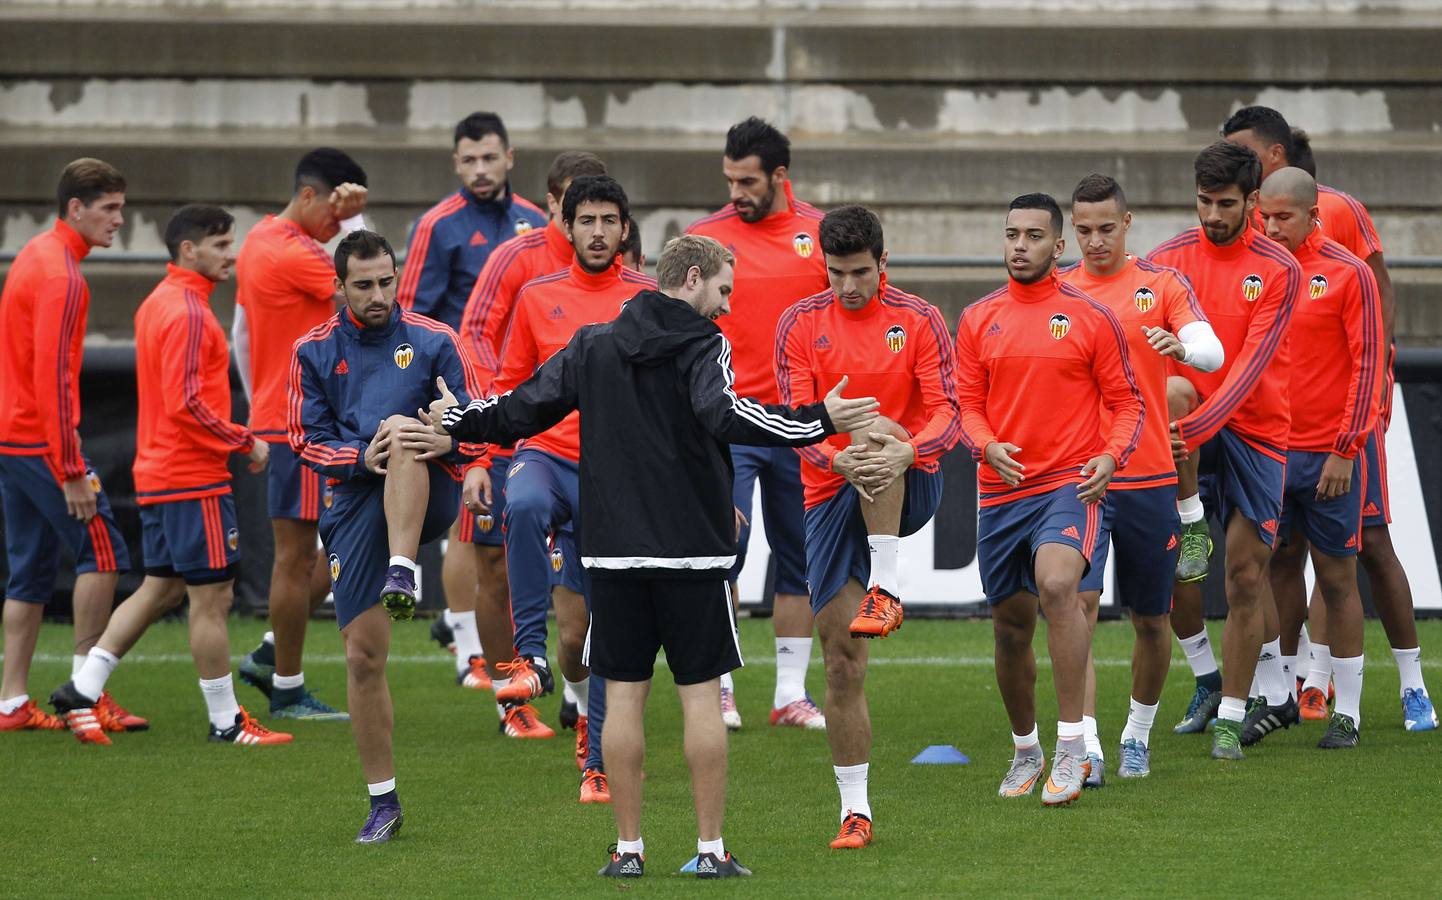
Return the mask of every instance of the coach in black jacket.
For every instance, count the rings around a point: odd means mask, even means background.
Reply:
[[[726,579],[737,555],[729,444],[806,446],[837,432],[855,432],[870,426],[878,405],[874,398],[842,399],[843,379],[822,402],[799,408],[764,404],[734,394],[729,343],[712,320],[728,312],[735,257],[712,238],[686,236],[669,241],[657,265],[658,291],[643,291],[630,301],[614,322],[584,327],[528,381],[503,396],[476,401],[461,409],[447,391],[429,410],[437,429],[461,440],[506,443],[545,431],[574,409],[582,411],[578,537],[582,561],[593,581],[588,661],[593,673],[608,679],[608,719],[602,741],[618,828],[618,847],[601,875],[641,875],[640,782],[644,752],[643,711],[658,648],[664,647],[682,701],[698,823],[697,875],[750,874],[724,850],[721,834],[726,764],[726,733],[720,717],[719,676],[742,664]]]

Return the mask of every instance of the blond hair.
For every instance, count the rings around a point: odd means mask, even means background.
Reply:
[[[723,265],[735,265],[735,255],[714,238],[696,235],[683,235],[672,239],[665,244],[657,264],[656,277],[659,289],[663,291],[680,287],[685,283],[687,272],[693,267],[698,268],[702,279],[707,280],[719,273]]]

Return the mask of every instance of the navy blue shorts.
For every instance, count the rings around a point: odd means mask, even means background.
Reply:
[[[855,578],[865,588],[870,582],[870,556],[866,527],[860,507],[860,498],[852,484],[845,482],[831,498],[805,511],[805,543],[808,585],[813,614],[818,614],[842,589],[848,578]],[[900,529],[901,536],[908,536],[918,531],[932,518],[940,504],[943,486],[942,473],[912,468],[905,473],[905,492]]]
[[[1038,593],[1034,571],[1034,555],[1042,545],[1052,543],[1074,547],[1088,561],[1082,578],[1105,567],[1091,563],[1108,539],[1110,528],[1110,506],[1106,499],[1099,503],[1087,505],[1077,498],[1077,484],[1066,484],[1048,492],[982,508],[979,512],[977,553],[983,588],[988,604],[995,605],[1019,592]]]
[[[1275,549],[1282,509],[1282,500],[1286,479],[1285,455],[1262,452],[1224,426],[1215,436],[1201,447],[1199,465],[1199,496],[1207,512],[1216,516],[1225,529],[1234,510],[1256,526],[1259,540]]]
[[[1365,478],[1362,513],[1362,527],[1367,528],[1388,526],[1391,521],[1388,491],[1385,433],[1380,424],[1369,436],[1359,457],[1363,460]]]
[[[143,534],[143,555],[147,574],[164,578],[180,578],[192,585],[220,583],[234,579],[234,567],[239,560],[239,533],[233,496],[227,494],[203,498],[150,504],[139,507]]]
[[[128,549],[115,523],[111,506],[87,458],[87,475],[97,492],[97,515],[87,524],[70,517],[60,483],[45,457],[0,455],[0,498],[4,505],[5,539],[9,573],[6,598],[42,604],[50,600],[58,571],[60,546],[65,544],[76,561],[76,574],[127,571],[130,567]]]
[[[362,476],[334,487],[332,504],[323,510],[319,523],[319,533],[327,553],[338,626],[343,629],[360,614],[379,602],[390,558],[383,498],[385,481],[382,477]],[[460,484],[438,465],[429,465],[429,499],[419,542],[424,544],[445,535],[454,521],[459,504]]]
[[[485,514],[473,514],[462,506],[459,510],[458,529],[459,540],[481,546],[502,547],[504,542],[501,526],[505,508],[505,492],[507,480],[507,471],[511,461],[509,456],[493,457],[493,462],[489,472],[492,490],[491,511]]]
[[[1366,475],[1362,454],[1353,460],[1351,485],[1347,493],[1324,501],[1316,499],[1316,489],[1323,467],[1330,452],[1288,451],[1287,481],[1279,530],[1284,543],[1294,531],[1298,531],[1319,551],[1327,556],[1337,558],[1355,556],[1359,551],[1361,542],[1362,512]]]
[[[734,469],[733,503],[749,521],[739,533],[737,561],[728,577],[733,582],[738,578],[745,562],[751,529],[753,496],[756,482],[760,480],[762,509],[768,542],[776,563],[774,591],[781,594],[801,595],[807,592],[806,534],[804,495],[801,479],[799,455],[792,448],[731,445],[731,455]]]
[[[319,472],[304,464],[287,442],[271,442],[267,469],[267,493],[269,518],[317,522],[323,511],[333,504],[333,492]]]
[[[1114,567],[1118,601],[1139,615],[1152,616],[1168,613],[1171,608],[1176,563],[1180,549],[1180,522],[1176,504],[1178,491],[1174,484],[1157,487],[1107,491],[1106,500],[1110,514],[1110,539],[1094,551],[1090,569],[1079,587],[1080,592],[1101,591],[1107,559],[1112,551],[1117,562]]]

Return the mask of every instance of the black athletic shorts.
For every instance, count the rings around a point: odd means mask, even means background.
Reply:
[[[657,651],[663,648],[676,685],[700,684],[742,666],[738,636],[728,586],[724,580],[624,578],[596,578],[591,583],[591,621],[586,644],[586,660],[593,674],[615,681],[636,682],[652,679]]]

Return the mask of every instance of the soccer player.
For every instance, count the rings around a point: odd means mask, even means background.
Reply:
[[[115,610],[107,627],[77,673],[51,695],[52,702],[81,743],[110,744],[93,713],[115,668],[153,622],[188,596],[190,644],[209,718],[209,740],[242,746],[289,744],[293,736],[273,732],[256,722],[237,702],[231,676],[227,622],[239,552],[239,534],[227,460],[233,454],[246,456],[254,473],[264,469],[270,449],[245,427],[232,422],[227,339],[208,302],[214,285],[229,279],[236,257],[234,218],[219,207],[191,205],[177,211],[166,226],[165,239],[171,258],[165,278],[140,305],[135,317],[138,417],[134,477],[143,530],[146,576],[140,587]]]
[[[844,206],[825,215],[818,233],[831,288],[792,306],[781,316],[776,337],[775,369],[783,404],[801,407],[815,402],[846,373],[856,373],[852,388],[880,399],[879,419],[865,430],[841,434],[800,450],[805,497],[807,578],[826,669],[827,732],[841,803],[841,829],[831,848],[861,848],[872,841],[873,819],[867,791],[871,730],[864,688],[868,644],[852,638],[883,638],[902,624],[898,563],[900,537],[917,532],[934,514],[943,491],[939,459],[959,438],[960,427],[955,368],[948,331],[938,309],[887,284],[884,235],[877,215],[860,206]]]
[[[324,563],[317,551],[317,519],[333,499],[317,473],[305,467],[287,443],[287,385],[293,342],[336,313],[335,272],[330,258],[320,244],[360,227],[367,192],[365,171],[343,151],[322,147],[305,154],[296,166],[293,197],[280,214],[268,216],[250,230],[238,255],[236,301],[233,336],[238,369],[251,402],[250,427],[257,438],[271,443],[267,497],[275,547],[268,610],[272,629],[239,666],[240,678],[268,696],[271,716],[318,721],[343,721],[348,718],[306,690],[301,663],[307,620],[329,591]]]
[[[738,392],[773,404],[780,400],[771,356],[780,314],[800,300],[828,289],[829,283],[817,246],[821,210],[795,199],[789,178],[790,142],[778,129],[754,116],[729,129],[721,167],[730,192],[729,205],[689,226],[687,232],[716,238],[737,256],[733,313],[720,326],[734,348]],[[736,447],[735,507],[744,515],[738,560],[732,575],[733,592],[747,552],[753,498],[758,479],[767,538],[775,561],[774,614],[777,672],[770,724],[823,730],[827,723],[804,686],[812,648],[813,619],[806,582],[804,504],[798,455],[784,447]],[[742,727],[730,674],[722,677],[722,705],[729,729]]]
[[[1215,710],[1214,758],[1241,760],[1245,718],[1251,743],[1264,719],[1281,728],[1296,721],[1296,704],[1290,698],[1277,641],[1264,641],[1264,618],[1273,606],[1268,569],[1280,519],[1290,421],[1286,329],[1304,286],[1300,268],[1290,253],[1251,227],[1262,168],[1255,152],[1224,140],[1205,148],[1195,159],[1196,204],[1200,223],[1159,246],[1149,255],[1152,262],[1177,269],[1189,280],[1225,351],[1224,365],[1211,374],[1189,369],[1168,385],[1179,408],[1196,407],[1171,422],[1173,452],[1179,456],[1179,471],[1206,473],[1200,499],[1218,516],[1226,531],[1226,593],[1229,607],[1224,634],[1222,684],[1220,693],[1201,682],[1178,731],[1202,731]],[[1190,636],[1179,622],[1184,608],[1193,626],[1200,626],[1201,596],[1196,585],[1177,584],[1173,627],[1190,659],[1207,636],[1203,626]],[[1247,701],[1255,670],[1262,698],[1249,711]]]
[[[526,730],[535,714],[528,701],[550,693],[554,685],[546,651],[548,600],[553,600],[557,619],[560,670],[578,703],[576,755],[583,772],[581,802],[608,802],[599,731],[606,712],[603,682],[591,679],[582,659],[589,620],[584,573],[575,552],[573,531],[579,505],[580,415],[574,415],[516,447],[507,481],[507,500],[503,523],[517,658],[498,667],[505,676],[496,683],[496,699],[508,708],[501,728]],[[517,295],[500,371],[491,387],[502,394],[528,379],[584,325],[613,320],[625,302],[656,282],[619,264],[618,254],[627,232],[629,202],[620,184],[605,175],[574,178],[563,198],[561,220],[575,250],[569,268],[531,281]],[[552,591],[552,576],[559,570],[560,582]]]
[[[81,158],[66,165],[57,185],[58,219],[53,227],[28,241],[16,256],[0,294],[0,333],[6,345],[0,360],[0,495],[3,499],[8,573],[3,614],[4,648],[3,681],[0,685],[0,731],[63,730],[65,725],[39,708],[26,692],[30,666],[46,604],[54,589],[61,543],[70,549],[77,575],[73,591],[74,639],[72,674],[77,673],[110,617],[119,572],[130,568],[127,549],[95,471],[81,450],[79,379],[90,294],[79,265],[93,247],[109,247],[123,222],[126,182],[118,169],[99,159]],[[143,730],[149,723],[125,711],[106,692],[98,700],[94,715],[107,731]]]
[[[546,225],[546,213],[514,192],[509,179],[515,156],[503,120],[492,112],[474,112],[456,124],[453,140],[453,164],[462,186],[422,215],[413,226],[396,300],[406,309],[440,321],[459,332],[464,305],[487,259],[503,242]],[[476,532],[494,531],[495,517],[479,517],[462,510],[449,535],[442,573],[447,609],[432,631],[443,644],[455,643],[456,683],[467,688],[489,690],[492,685],[485,665],[475,614],[477,591],[504,592],[504,571],[497,572],[499,549],[477,550]],[[477,557],[485,555],[485,580],[478,578]]]
[[[567,269],[576,255],[561,223],[561,208],[566,189],[576,177],[606,174],[605,164],[586,151],[564,151],[555,157],[547,175],[547,203],[550,225],[530,231],[505,244],[488,257],[467,298],[459,331],[464,345],[472,355],[483,384],[488,384],[500,369],[500,351],[511,322],[516,296],[531,279]],[[498,647],[485,669],[492,682],[505,676],[497,667],[508,660],[514,644],[504,543],[499,524],[505,515],[506,479],[511,457],[510,448],[493,448],[491,452],[467,466],[463,484],[463,512],[458,523],[459,539],[474,544],[478,587],[475,614],[481,645]],[[496,704],[505,735],[520,738],[546,738],[555,734],[531,712],[513,715],[507,727],[505,705]],[[580,715],[568,690],[561,711],[561,725],[575,728]]]
[[[1059,717],[1055,758],[1041,796],[1043,805],[1067,805],[1079,796],[1089,768],[1082,721],[1090,631],[1078,590],[1111,526],[1104,494],[1113,475],[1129,461],[1143,433],[1145,415],[1119,322],[1107,308],[1057,277],[1055,265],[1064,248],[1062,215],[1054,199],[1045,194],[1026,194],[1012,201],[1003,234],[1009,284],[966,308],[958,325],[956,357],[964,442],[978,463],[979,507],[978,550],[983,586],[993,615],[997,680],[1012,728],[1015,755],[998,793],[1004,797],[1024,797],[1033,791],[1045,766],[1035,715],[1035,661],[1031,646],[1039,606],[1045,614]]]
[[[661,290],[639,292],[613,322],[583,328],[530,379],[509,393],[459,408],[453,400],[432,406],[432,419],[462,439],[506,441],[544,432],[575,410],[581,411],[580,551],[593,580],[593,619],[587,651],[595,674],[607,680],[612,719],[605,733],[605,755],[612,764],[618,842],[601,875],[636,878],[644,874],[644,846],[640,830],[644,708],[658,650],[664,646],[683,709],[686,757],[691,773],[698,829],[696,873],[700,879],[751,874],[725,847],[722,832],[726,775],[726,731],[720,716],[719,675],[742,664],[726,578],[736,553],[736,521],[732,501],[730,444],[753,442],[794,447],[817,442],[830,433],[863,430],[875,420],[875,399],[842,399],[843,380],[819,403],[797,410],[738,397],[729,363],[731,346],[712,321],[727,312],[735,257],[715,240],[687,235],[668,242],[656,267]]]
[[[1176,499],[1176,472],[1168,432],[1167,381],[1170,364],[1188,365],[1203,371],[1214,371],[1223,361],[1222,348],[1187,282],[1175,271],[1132,256],[1127,251],[1127,236],[1132,218],[1121,186],[1112,177],[1095,173],[1082,179],[1071,194],[1071,217],[1082,261],[1061,271],[1061,279],[1107,307],[1120,322],[1147,417],[1141,439],[1128,465],[1111,479],[1107,496],[1112,515],[1111,545],[1116,555],[1115,571],[1121,602],[1128,606],[1135,633],[1129,715],[1120,740],[1118,774],[1124,778],[1144,777],[1150,773],[1149,737],[1170,662],[1169,614],[1180,531]],[[1105,760],[1097,733],[1095,671],[1089,655],[1084,725],[1090,768],[1087,786],[1101,787]],[[1108,547],[1103,543],[1081,588],[1090,624],[1094,629]]]
[[[459,465],[481,448],[456,444],[413,417],[436,397],[436,378],[446,378],[473,397],[478,380],[456,334],[443,324],[400,308],[394,301],[398,278],[392,248],[382,236],[362,229],[343,238],[335,252],[336,288],[343,294],[346,308],[296,341],[288,387],[288,418],[291,449],[308,466],[334,482],[333,503],[323,511],[318,527],[328,556],[338,622],[346,647],[348,701],[358,754],[371,799],[371,810],[356,839],[360,843],[388,842],[400,830],[403,818],[397,794],[392,746],[393,712],[385,671],[392,618],[405,621],[414,615],[417,547],[446,533],[460,508]]]
[[[1290,249],[1300,263],[1307,286],[1307,299],[1298,304],[1290,329],[1292,414],[1283,508],[1279,528],[1283,544],[1273,561],[1271,574],[1282,630],[1296,635],[1305,617],[1303,569],[1310,543],[1312,563],[1327,611],[1327,634],[1336,685],[1336,704],[1320,746],[1324,750],[1357,746],[1363,671],[1363,616],[1356,575],[1366,470],[1360,452],[1376,423],[1384,378],[1380,303],[1373,272],[1342,245],[1324,236],[1318,225],[1318,195],[1314,178],[1299,168],[1280,168],[1262,182],[1258,206],[1268,236]],[[1326,694],[1314,689],[1313,702],[1326,713]]]
[[[1388,636],[1399,672],[1404,728],[1410,731],[1427,731],[1437,728],[1437,717],[1424,682],[1410,585],[1390,538],[1385,445],[1385,433],[1390,422],[1394,390],[1394,356],[1395,293],[1384,259],[1382,245],[1367,209],[1353,197],[1333,188],[1317,185],[1319,217],[1324,235],[1339,243],[1368,265],[1378,285],[1387,357],[1380,414],[1377,427],[1365,444],[1366,473],[1360,560],[1367,573],[1374,604]],[[1234,114],[1221,129],[1227,138],[1250,147],[1261,157],[1265,177],[1282,166],[1294,165],[1316,175],[1310,140],[1303,130],[1290,128],[1280,113],[1265,107],[1249,107]],[[1314,588],[1311,625],[1312,671],[1308,676],[1314,691],[1326,692],[1330,671],[1325,633],[1326,608]],[[1283,651],[1296,650],[1297,635],[1282,634]],[[1309,699],[1316,713],[1315,693]]]

